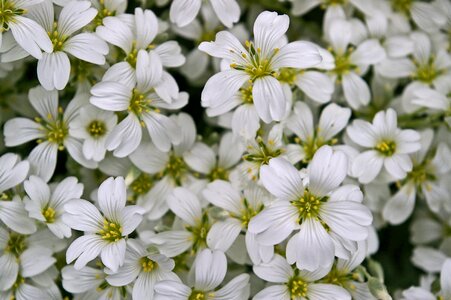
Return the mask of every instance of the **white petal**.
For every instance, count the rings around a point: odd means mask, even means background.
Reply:
[[[68,264],[77,259],[74,266],[76,270],[80,270],[89,262],[98,256],[104,246],[106,245],[99,235],[85,235],[76,239],[72,243],[68,248],[66,254],[66,261]]]
[[[309,284],[307,295],[309,299],[314,300],[328,299],[333,300],[351,300],[351,295],[343,287],[330,284]]]
[[[279,45],[281,39],[284,35],[288,29],[289,25],[289,17],[286,15],[279,15],[275,12],[263,11],[265,12],[260,13],[254,23],[253,32],[254,32],[255,48],[260,48],[262,57],[267,57],[273,53],[274,49]]]
[[[120,47],[128,55],[132,49],[133,40],[134,36],[129,27],[122,21],[118,18],[114,17],[108,17],[103,19],[104,26],[100,26],[96,28],[96,34],[106,41],[111,44]]]
[[[383,218],[390,223],[395,225],[403,223],[412,213],[414,208],[416,195],[415,191],[415,187],[410,184],[406,184],[391,198],[388,200],[383,209]]]
[[[24,277],[32,277],[41,273],[45,271],[57,261],[52,255],[52,250],[48,248],[42,247],[33,247],[27,249],[20,255],[21,265],[21,275]]]
[[[60,52],[47,53],[43,53],[42,58],[38,62],[37,72],[39,81],[44,88],[48,90],[52,90],[54,89],[61,90],[65,88],[69,80],[70,72],[70,68],[71,68],[69,59],[66,53],[59,51]]]
[[[76,230],[95,233],[103,229],[103,219],[98,209],[94,205],[89,202],[85,200],[72,200],[65,204],[64,207],[66,214],[63,215],[63,220],[67,225]]]
[[[195,194],[189,190],[185,188],[176,188],[171,195],[168,195],[167,202],[172,211],[179,217],[192,226],[196,224],[197,220],[199,222],[202,215],[202,211],[199,200]]]
[[[351,110],[348,108],[343,108],[333,103],[325,107],[321,114],[318,127],[318,135],[322,137],[326,141],[330,140],[342,130],[345,128],[348,122],[351,115]]]
[[[411,160],[409,156],[405,154],[395,154],[394,156],[388,157],[384,159],[384,166],[388,173],[394,177],[396,179],[402,179],[406,177],[407,172],[411,171],[413,166]]]
[[[294,274],[293,270],[287,261],[280,255],[276,254],[270,261],[266,263],[262,263],[258,265],[254,265],[253,270],[256,275],[262,279],[269,282],[274,283],[286,283]]]
[[[210,2],[215,12],[219,19],[226,27],[230,28],[234,25],[232,24],[238,22],[240,17],[240,7],[236,1],[216,0],[211,0]]]
[[[34,220],[29,217],[27,212],[24,207],[23,203],[20,201],[0,201],[0,219],[6,226],[19,233],[24,234],[33,234],[36,230],[36,225]]]
[[[63,35],[69,36],[76,31],[82,28],[91,22],[97,14],[97,10],[91,7],[91,3],[88,1],[78,1],[76,2],[70,2],[66,5],[65,5],[60,14],[58,21],[58,32]]]
[[[130,101],[131,95],[131,89],[130,89],[122,83],[110,81],[103,81],[96,84],[91,90],[92,97],[90,99],[90,103],[98,107],[98,108],[110,111],[120,111],[127,110]]]
[[[139,120],[134,114],[130,114],[115,127],[108,136],[105,145],[109,151],[114,150],[113,154],[117,157],[125,157],[131,154],[139,145],[142,139],[142,128]]]
[[[282,68],[287,67],[304,69],[313,67],[321,63],[322,59],[317,47],[313,43],[300,41],[296,41],[288,44],[281,48],[279,52],[275,55],[271,64],[273,68]]]
[[[214,75],[207,81],[201,95],[202,106],[205,107],[217,106],[219,102],[222,103],[230,99],[249,78],[249,76],[244,72],[236,70],[227,70]]]
[[[246,138],[253,138],[260,127],[260,120],[254,105],[240,105],[235,111],[232,118],[232,130],[234,134],[238,136],[242,136]]]
[[[208,249],[204,249],[203,251],[198,254],[194,263],[195,269],[195,288],[202,291],[210,291],[214,289],[221,284],[226,274],[227,270],[227,259],[222,251],[212,251]]]
[[[307,96],[320,103],[324,103],[330,101],[332,94],[334,91],[334,84],[330,78],[330,77],[323,73],[315,71],[306,71],[296,77],[296,84]]]
[[[248,230],[252,233],[257,234],[257,241],[263,245],[270,246],[278,244],[287,238],[298,225],[298,210],[288,202],[284,201],[277,201],[269,207],[265,209],[249,221]]]
[[[287,286],[285,285],[273,285],[262,290],[253,297],[253,300],[285,300],[290,299],[290,293]]]
[[[126,192],[126,187],[125,182],[123,177],[118,177],[116,178],[110,177],[101,184],[98,190],[98,202],[100,209],[108,220],[115,222],[120,221],[121,217],[121,212],[125,206],[127,197]]]
[[[309,177],[309,190],[317,196],[324,196],[341,184],[345,178],[347,173],[347,157],[342,151],[335,151],[329,146],[323,146],[317,150],[312,160],[309,165],[307,170]]]
[[[371,97],[369,88],[366,82],[359,76],[353,72],[348,73],[350,74],[345,74],[342,78],[343,90],[345,97],[347,101],[352,108],[357,108],[361,106],[366,106],[369,102]]]
[[[5,253],[0,258],[0,268],[2,271],[2,273],[0,277],[0,291],[5,291],[11,288],[15,282],[16,281],[19,270],[19,265],[16,260],[16,258],[13,254]]]
[[[351,54],[350,59],[354,64],[359,65],[366,65],[375,64],[380,62],[385,59],[385,52],[378,40],[374,39],[369,39],[360,44],[355,51]]]
[[[269,76],[265,76],[258,79],[254,82],[253,91],[253,98],[256,110],[261,119],[266,123],[270,123],[272,121],[278,121],[282,120],[285,114],[287,105],[283,91],[282,86],[278,80],[274,78]]]
[[[37,23],[31,19],[20,16],[15,16],[14,21],[8,24],[15,39],[20,46],[31,55],[37,59],[40,59],[42,56],[41,49],[47,52],[51,52],[53,48],[52,44],[47,34],[43,28]]]
[[[294,239],[298,239],[298,245],[303,245],[297,251],[297,262],[296,264],[299,269],[304,269],[310,271],[314,271],[319,268],[327,268],[332,265],[334,257],[334,246],[332,240],[320,222],[316,221],[311,218],[307,218],[301,225],[300,232],[291,238]]]
[[[268,165],[264,165],[261,167],[260,174],[261,180],[266,189],[276,197],[282,200],[288,201],[297,199],[303,195],[303,191],[304,189],[301,177],[296,168],[283,158],[272,158]]]
[[[12,147],[23,144],[28,142],[45,136],[45,133],[41,129],[42,127],[37,123],[31,120],[24,118],[14,118],[7,121],[4,125],[5,146]]]
[[[382,157],[380,157],[378,152],[374,150],[369,150],[371,151],[366,151],[360,154],[354,159],[352,167],[352,173],[358,178],[361,183],[368,183],[372,181],[380,172],[382,168],[384,160]]]
[[[205,199],[214,205],[228,211],[238,215],[241,213],[241,197],[239,193],[229,182],[221,180],[216,180],[213,182],[208,184],[206,188],[202,193]]]
[[[120,241],[109,243],[102,248],[101,255],[101,259],[103,264],[114,272],[117,272],[118,268],[123,265],[125,258],[126,242],[123,238]]]
[[[224,221],[219,221],[213,224],[208,233],[206,241],[209,248],[213,250],[220,250],[224,252],[227,251],[234,242],[241,231],[242,224],[239,220],[232,218],[228,218]]]
[[[368,235],[367,225],[368,227],[372,221],[372,216],[369,210],[363,204],[350,201],[336,201],[325,203],[321,209],[321,217],[331,229],[333,231],[342,237],[346,239],[357,241],[365,240]]]
[[[55,171],[57,160],[58,145],[46,141],[40,144],[33,149],[29,155],[28,159],[30,163],[31,169],[31,173],[37,175],[46,181],[49,181]]]
[[[197,142],[191,150],[183,155],[185,161],[188,165],[191,168],[195,171],[207,175],[215,168],[216,164],[216,153],[209,147],[205,143]]]
[[[198,13],[200,9],[201,5],[201,0],[174,0],[171,5],[170,10],[170,18],[171,22],[176,23],[178,27],[183,27],[187,25],[192,22]]]
[[[176,144],[180,143],[181,139],[181,133],[178,124],[173,120],[166,116],[162,114],[151,112],[143,113],[142,117],[154,145],[161,151],[168,152],[172,144]]]
[[[101,65],[105,64],[105,55],[108,54],[109,49],[107,44],[96,35],[91,33],[81,33],[71,38],[65,42],[64,47],[64,51],[68,52],[77,58],[81,60],[89,62],[94,64]]]

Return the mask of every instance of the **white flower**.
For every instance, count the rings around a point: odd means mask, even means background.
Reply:
[[[53,45],[51,53],[44,53],[38,62],[37,70],[38,78],[41,84],[45,89],[50,90],[56,89],[60,90],[64,89],[69,80],[71,67],[69,58],[66,52],[81,60],[100,65],[105,64],[105,56],[109,50],[107,44],[97,36],[95,34],[86,32],[75,34],[78,31],[91,22],[97,14],[97,10],[91,7],[91,1],[73,1],[64,6],[57,21],[54,20],[54,9],[53,5],[50,1],[46,0],[38,5],[34,11],[34,17],[44,28],[48,33]]]
[[[146,209],[146,217],[150,220],[158,220],[168,211],[167,196],[171,194],[175,187],[180,186],[185,186],[187,187],[200,181],[195,175],[194,171],[190,169],[185,161],[184,156],[192,149],[195,144],[196,136],[196,129],[193,118],[184,112],[177,115],[171,115],[170,118],[179,126],[182,139],[179,145],[173,145],[169,152],[162,152],[150,142],[144,142],[130,155],[130,159],[133,163],[141,172],[134,172],[134,176],[126,176],[130,181],[131,197],[138,205]]]
[[[28,197],[24,198],[25,207],[31,218],[38,220],[45,224],[54,235],[61,239],[71,237],[71,228],[62,221],[62,216],[65,212],[64,205],[71,200],[80,198],[83,192],[83,185],[77,182],[76,177],[68,177],[55,186],[49,187],[41,178],[32,175],[28,180],[24,182],[24,187]]]
[[[283,128],[282,124],[275,124],[270,130],[265,137],[257,136],[254,140],[254,138],[246,140],[246,151],[243,157],[243,163],[238,165],[243,177],[255,181],[258,179],[261,166],[266,165],[273,158],[281,156],[284,154],[283,143]]]
[[[153,54],[152,68],[146,69],[140,69],[140,72],[147,72],[147,76],[151,76],[155,82],[155,92],[164,100],[169,103],[178,98],[178,87],[176,82],[169,73],[163,71],[163,66],[168,67],[177,67],[181,65],[185,62],[185,58],[181,53],[181,49],[177,42],[173,41],[168,41],[159,45],[155,44],[155,39],[159,31],[159,25],[158,20],[154,13],[150,10],[144,10],[136,7],[134,15],[129,15],[129,19],[119,17],[108,17],[103,20],[103,26],[97,27],[96,34],[109,43],[120,48],[125,56],[124,61],[116,63],[109,68],[104,75],[102,81],[114,81],[123,83],[131,86],[135,85],[137,80],[136,76],[138,61],[138,53],[142,50]]]
[[[72,158],[82,165],[88,168],[93,168],[97,166],[96,162],[86,159],[83,155],[81,141],[73,137],[68,130],[68,125],[73,118],[79,113],[79,107],[87,101],[87,96],[82,94],[76,96],[70,102],[65,111],[58,105],[58,93],[56,90],[52,91],[47,91],[40,86],[30,89],[29,94],[30,103],[40,116],[35,118],[35,121],[20,117],[11,119],[6,122],[4,127],[5,143],[9,147],[19,145],[37,139],[39,144],[30,152],[28,159],[31,166],[31,173],[39,176],[47,182],[52,177],[56,167],[58,150],[62,150],[67,149]]]
[[[383,209],[383,218],[392,224],[399,224],[405,221],[412,213],[414,209],[416,196],[420,194],[424,196],[429,207],[433,212],[438,213],[443,209],[451,213],[451,206],[446,199],[450,196],[446,188],[446,184],[442,179],[451,169],[451,151],[447,145],[443,142],[439,143],[435,151],[430,151],[430,147],[433,139],[433,130],[426,130],[420,133],[421,139],[421,149],[415,153],[411,155],[413,166],[412,170],[407,175],[405,180],[397,193],[387,201]],[[430,155],[434,152],[434,156]]]
[[[370,212],[362,203],[362,194],[357,186],[349,185],[339,186],[346,177],[347,169],[347,159],[345,154],[338,151],[334,152],[330,146],[323,146],[316,153],[309,165],[307,171],[309,185],[305,188],[300,174],[289,162],[282,158],[271,159],[268,165],[261,168],[261,180],[266,189],[278,198],[249,222],[249,231],[257,235],[257,241],[263,245],[275,245],[281,243],[295,230],[300,231],[289,239],[286,251],[287,259],[290,264],[296,262],[298,268],[314,271],[320,268],[331,268],[335,255],[347,257],[345,248],[367,238],[368,234],[367,226],[371,225],[372,217]]]
[[[214,150],[209,147],[205,144],[200,142],[196,143],[188,152],[184,154],[184,160],[191,169],[207,177],[208,181],[213,181],[217,179],[228,180],[229,176],[229,173],[240,160],[244,151],[244,147],[240,140],[235,137],[232,133],[227,133],[222,136],[216,155]],[[230,151],[233,147],[234,151]]]
[[[446,259],[441,268],[440,273],[440,291],[436,293],[433,293],[430,286],[428,290],[423,287],[411,287],[403,292],[402,295],[403,296],[402,300],[424,300],[447,299],[451,299],[451,259]]]
[[[237,238],[241,231],[245,231],[245,238],[246,246],[249,256],[254,263],[258,263],[263,260],[266,260],[273,255],[275,249],[271,246],[262,246],[257,243],[254,234],[250,233],[247,229],[250,220],[264,208],[264,200],[267,200],[268,196],[259,186],[255,185],[247,188],[241,193],[228,182],[221,180],[216,180],[206,186],[203,191],[203,195],[205,199],[214,205],[225,210],[226,216],[224,219],[213,224],[207,236],[207,240],[208,244],[211,249],[218,249],[225,252],[230,248]]]
[[[149,299],[153,299],[154,295],[154,285],[163,280],[177,280],[178,278],[176,274],[171,271],[175,265],[174,261],[160,254],[153,253],[149,253],[141,243],[136,240],[129,240],[127,243],[127,250],[124,265],[118,269],[117,273],[109,275],[106,279],[108,283],[114,286],[125,286],[133,282],[134,282],[132,295],[134,300]]]
[[[161,70],[159,70],[158,58],[155,52],[148,53],[144,50],[140,50],[137,55],[136,74],[136,85],[130,85],[126,82],[104,81],[96,84],[91,90],[92,97],[90,99],[90,103],[103,110],[120,112],[124,110],[128,112],[127,116],[114,128],[107,138],[106,143],[107,150],[114,151],[114,155],[118,157],[124,157],[129,155],[137,149],[142,139],[142,132],[143,128],[147,128],[148,133],[156,147],[160,150],[165,152],[169,151],[171,144],[177,144],[181,142],[181,135],[178,126],[173,120],[161,113],[161,109],[167,109],[171,110],[178,109],[186,105],[188,98],[188,93],[178,93],[178,99],[173,99],[172,103],[168,103],[157,95],[155,88],[161,77]]]
[[[413,95],[411,102],[415,105],[422,107],[428,108],[434,111],[444,112],[445,116],[445,122],[451,127],[451,97],[449,96],[451,91],[451,87],[447,85],[446,90],[440,91],[425,87],[418,87],[412,91]]]
[[[18,195],[15,195],[9,191],[11,189],[23,182],[27,176],[30,167],[28,161],[20,161],[20,156],[10,153],[0,156],[0,219],[6,226],[19,233],[24,234],[30,234],[36,231],[36,226],[33,221],[29,218],[22,201]]]
[[[1,4],[0,13],[0,48],[2,45],[2,41],[3,33],[10,30],[16,42],[28,53],[38,59],[42,58],[42,53],[41,49],[48,53],[52,52],[52,44],[45,30],[38,23],[31,19],[26,17],[27,12],[35,10],[37,5],[45,0],[3,0]]]
[[[85,200],[75,200],[68,202],[65,206],[66,213],[63,216],[63,221],[73,229],[86,232],[85,234],[73,241],[67,250],[66,257],[67,263],[70,263],[76,259],[74,267],[80,269],[100,254],[103,264],[114,272],[124,263],[126,246],[126,237],[135,230],[142,220],[143,209],[136,206],[125,206],[126,202],[126,187],[123,177],[114,178],[110,177],[101,184],[98,191],[98,203],[103,214],[103,216],[93,204]]]
[[[178,217],[183,221],[183,229],[174,228],[173,230],[165,231],[158,234],[146,241],[157,245],[160,252],[169,257],[177,256],[188,250],[192,250],[195,253],[207,247],[209,242],[207,239],[208,233],[211,227],[211,222],[207,213],[202,210],[201,204],[199,199],[193,192],[186,188],[179,187],[174,189],[172,193],[167,198],[167,203],[169,207],[174,213]]]
[[[199,12],[202,4],[202,0],[174,0],[171,5],[170,10],[170,20],[178,26],[183,27],[191,23],[195,18]],[[209,0],[206,5],[211,5],[213,11],[207,10],[207,13],[215,13],[221,22],[227,27],[232,27],[234,23],[238,22],[240,15],[240,8],[236,0],[222,1],[224,0]]]
[[[352,124],[347,128],[347,133],[353,142],[366,149],[355,158],[353,162],[352,169],[353,174],[358,178],[360,182],[366,184],[375,179],[382,169],[382,166],[394,179],[402,179],[411,171],[413,166],[411,159],[408,154],[414,153],[419,150],[421,146],[419,142],[420,136],[415,130],[402,130],[397,127],[397,114],[392,108],[385,111],[380,111],[375,115],[372,123],[361,120],[354,120]]]
[[[223,281],[227,271],[227,259],[223,252],[206,249],[197,255],[196,259],[193,266],[194,280],[193,286],[189,287],[179,281],[173,281],[167,280],[157,283],[155,287],[155,299],[162,300],[183,300],[194,299],[217,300],[223,299],[232,300],[237,300],[248,299],[249,295],[249,274],[244,274],[238,275],[220,289],[215,290]]]
[[[339,286],[331,284],[319,283],[314,283],[322,278],[328,273],[328,269],[322,269],[311,272],[305,270],[293,269],[285,258],[277,254],[267,263],[263,263],[258,265],[254,265],[253,269],[255,274],[259,277],[267,281],[276,284],[262,290],[254,296],[253,300],[268,300],[277,299],[284,300],[299,299],[320,300],[325,299],[342,300],[351,299],[350,295],[346,290]]]
[[[44,291],[39,291],[39,289],[30,285],[30,278],[43,273],[55,263],[56,259],[52,257],[53,251],[49,248],[31,244],[25,236],[12,232],[8,234],[1,226],[0,233],[1,240],[5,242],[4,248],[2,250],[0,258],[0,270],[3,270],[0,274],[0,294],[3,295],[13,293],[21,293],[21,290],[32,290],[41,296],[44,295]]]
[[[369,66],[381,62],[385,57],[385,51],[376,39],[369,39],[359,43],[355,49],[350,45],[353,32],[353,27],[351,22],[341,19],[333,19],[329,27],[327,27],[325,33],[332,49],[331,52],[334,58],[335,66],[330,71],[333,80],[342,86],[344,96],[349,105],[354,109],[358,109],[359,107],[368,105],[371,97],[370,91],[367,83],[360,77],[368,71]]]
[[[89,160],[100,161],[104,159],[106,151],[105,143],[108,135],[117,123],[117,116],[112,112],[101,110],[89,104],[88,104],[80,108],[79,114],[69,123],[69,131],[71,135],[83,141],[83,147],[82,149],[84,157]]]
[[[120,300],[127,298],[128,294],[125,287],[118,287],[112,286],[105,280],[107,275],[102,270],[86,266],[79,270],[76,269],[71,265],[65,267],[61,270],[62,284],[65,290],[71,293],[73,293],[76,298],[87,299],[97,299]]]
[[[432,44],[429,36],[422,32],[415,32],[410,35],[411,40],[414,42],[414,46],[412,55],[407,57],[402,57],[384,60],[376,68],[381,75],[388,78],[409,78],[420,88],[429,87],[433,86],[440,91],[446,91],[451,77],[451,56],[445,49],[435,48]],[[404,109],[409,112],[413,110],[407,103],[404,103]],[[418,108],[416,105],[413,109]],[[408,88],[408,87],[405,88],[405,92]]]
[[[285,99],[282,85],[277,78],[279,68],[298,68],[305,69],[319,64],[322,60],[317,47],[311,43],[299,41],[291,43],[287,43],[284,37],[289,25],[289,17],[285,15],[279,15],[275,12],[265,11],[258,16],[254,24],[254,42],[246,41],[246,48],[244,48],[237,38],[227,31],[222,31],[217,34],[215,42],[202,42],[198,48],[212,56],[224,59],[230,64],[230,68],[219,73],[210,78],[206,84],[202,93],[202,106],[209,108],[219,106],[231,101],[236,92],[246,83],[252,82],[252,100],[259,116],[264,122],[279,121],[283,118],[290,100]]]
[[[296,163],[300,161],[307,163],[312,159],[317,149],[324,145],[333,145],[337,143],[336,135],[345,128],[351,115],[351,109],[341,107],[333,103],[325,107],[322,111],[317,125],[315,126],[313,115],[309,106],[303,102],[297,102],[294,107],[292,115],[287,120],[286,127],[296,134],[295,140],[296,144],[291,144],[287,145],[287,156],[291,163]]]

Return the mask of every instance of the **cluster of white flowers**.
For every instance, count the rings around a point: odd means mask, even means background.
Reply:
[[[451,2],[447,0],[147,0],[0,0],[0,283],[0,300],[124,299],[189,300],[389,300],[451,300]],[[391,241],[383,232],[404,223],[405,234],[390,236],[412,246],[406,251],[387,254],[399,257],[379,262]],[[396,261],[406,256],[415,279],[404,286],[383,279],[403,276]]]

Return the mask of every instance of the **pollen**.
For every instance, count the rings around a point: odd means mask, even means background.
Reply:
[[[387,156],[392,156],[396,151],[396,143],[393,141],[381,141],[376,145],[375,149],[381,153],[383,155],[389,157]]]
[[[68,38],[68,36],[66,35],[61,35],[61,34],[57,29],[58,25],[57,22],[54,22],[53,27],[53,31],[47,33],[52,43],[54,52],[61,51],[63,50],[63,47],[65,42]]]
[[[20,16],[26,13],[27,12],[23,9],[16,8],[14,5],[14,1],[4,0],[5,1],[1,1],[0,12],[0,22],[1,26],[0,29],[0,33],[9,30],[9,24],[10,22],[14,22],[14,20],[16,16]]]
[[[328,197],[318,197],[309,192],[306,188],[303,195],[297,200],[291,202],[292,205],[298,209],[299,217],[299,221],[305,220],[305,219],[314,217],[315,219],[319,214],[320,208],[323,203],[327,201]]]
[[[308,284],[300,278],[299,277],[295,277],[291,279],[290,279],[288,283],[287,284],[290,295],[290,299],[298,299],[301,297],[305,298],[307,295],[308,288]]]
[[[267,57],[262,57],[262,52],[260,48],[255,48],[254,43],[246,40],[245,45],[248,50],[248,54],[246,53],[241,53],[241,57],[245,59],[246,63],[242,64],[238,64],[234,61],[230,66],[231,68],[242,71],[246,72],[250,77],[250,81],[253,82],[257,79],[262,77],[269,76],[276,77],[277,73],[272,69],[271,64],[273,57],[279,52],[279,48],[275,48]]]
[[[44,217],[47,223],[53,223],[55,221],[55,217],[56,213],[54,209],[50,207],[47,207],[42,210],[42,214]]]
[[[201,291],[199,291],[193,290],[191,294],[188,299],[189,300],[202,300],[207,299],[205,293]]]
[[[88,125],[87,130],[90,135],[94,138],[98,138],[104,136],[106,132],[106,126],[104,122],[103,121],[95,120]]]
[[[157,263],[147,257],[143,257],[142,259],[141,257],[140,263],[143,271],[146,272],[150,272],[156,269],[158,265],[157,264]]]
[[[147,99],[145,95],[139,92],[138,90],[134,89],[132,95],[131,99],[129,104],[128,111],[133,113],[137,116],[139,116],[145,112],[149,112],[152,110],[151,109],[150,105],[152,101],[151,99]]]
[[[110,221],[106,219],[105,218],[103,225],[103,229],[98,232],[101,237],[105,240],[111,242],[116,242],[122,239],[122,228],[118,223]]]

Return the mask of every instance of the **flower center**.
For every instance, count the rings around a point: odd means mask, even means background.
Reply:
[[[168,175],[179,185],[180,185],[184,176],[188,169],[187,166],[182,157],[179,157],[173,154],[170,157],[165,169],[163,173]]]
[[[335,67],[331,72],[337,75],[337,80],[341,80],[343,75],[347,74],[351,71],[357,71],[357,66],[351,63],[350,56],[352,53],[354,49],[350,46],[346,51],[345,53],[341,54],[334,52],[336,51],[330,50],[330,51],[334,57],[335,61]]]
[[[264,206],[263,204],[259,207],[256,209],[255,209],[251,206],[250,206],[248,201],[245,197],[243,200],[243,204],[244,208],[240,216],[237,216],[238,219],[240,219],[242,224],[243,228],[247,228],[248,225],[251,219],[263,210]]]
[[[149,106],[152,101],[151,99],[147,99],[145,95],[141,94],[138,90],[134,89],[133,88],[133,92],[129,105],[128,110],[138,116],[140,116],[143,112],[147,112],[151,111]]]
[[[193,290],[191,294],[188,299],[189,300],[202,300],[206,299],[206,296],[204,292],[200,291]]]
[[[257,148],[253,145],[248,146],[248,154],[243,155],[243,159],[247,161],[257,163],[260,165],[268,164],[271,159],[278,156],[282,154],[282,149],[275,148],[275,142],[269,139],[266,145],[261,137],[257,137]]]
[[[215,167],[208,176],[211,182],[212,181],[219,179],[224,180],[228,180],[229,174],[229,173],[226,169],[219,167]]]
[[[142,195],[145,194],[150,191],[150,190],[153,186],[154,182],[152,177],[148,174],[144,173],[141,173],[138,178],[135,179],[130,186],[134,194],[138,195]]]
[[[26,249],[27,248],[26,237],[23,235],[16,233],[12,232],[9,234],[9,238],[6,246],[4,251],[10,253],[14,255],[18,258]]]
[[[110,220],[104,219],[103,228],[103,229],[99,231],[99,233],[104,240],[111,242],[116,242],[122,239],[122,228],[118,223],[109,221]]]
[[[421,186],[424,182],[428,181],[435,181],[437,177],[433,174],[428,172],[426,168],[426,163],[423,164],[414,166],[412,170],[412,171],[407,174],[407,178],[413,181],[417,186]]]
[[[334,145],[339,141],[335,138],[334,138],[328,141],[325,141],[317,136],[316,135],[312,137],[310,137],[306,140],[302,140],[298,137],[295,137],[294,141],[302,147],[305,155],[302,161],[305,163],[307,163],[311,161],[314,155],[319,148],[324,145]]]
[[[50,207],[47,207],[43,209],[42,212],[43,215],[46,220],[47,223],[53,223],[55,220],[55,215],[56,213],[54,209]]]
[[[375,149],[381,153],[383,155],[389,157],[387,156],[391,156],[395,153],[396,149],[396,143],[393,141],[381,141],[376,145]]]
[[[105,17],[114,16],[116,12],[114,11],[110,11],[109,9],[105,7],[105,0],[99,0],[100,7],[98,9],[98,13],[93,21],[96,26],[100,26],[103,25],[103,20]]]
[[[405,14],[409,14],[410,12],[411,6],[413,1],[411,0],[391,0],[391,5],[394,10]]]
[[[126,56],[125,61],[129,63],[133,68],[137,68],[136,67],[138,52],[139,49],[135,48],[135,46],[133,46],[133,47],[129,54]]]
[[[432,56],[427,63],[423,65],[418,64],[420,63],[414,61],[414,63],[417,67],[416,72],[413,76],[413,78],[419,81],[429,84],[431,84],[442,72],[435,67],[434,59]]]
[[[253,85],[251,84],[244,88],[240,88],[239,91],[244,104],[253,104],[253,93],[252,95],[253,89]]]
[[[57,29],[58,25],[57,22],[54,22],[53,27],[53,31],[51,32],[47,32],[48,35],[52,43],[54,52],[61,51],[62,51],[64,43],[67,40],[68,36],[60,34]]]
[[[46,139],[51,143],[57,144],[60,151],[64,150],[65,146],[64,147],[64,142],[69,132],[67,124],[63,120],[63,109],[60,107],[58,110],[58,115],[56,119],[49,113],[47,117],[47,120],[43,120],[39,117],[35,117],[35,121],[41,124],[42,130],[46,131]],[[42,142],[42,140],[38,140],[38,143]]]
[[[299,217],[299,221],[307,219],[312,217],[316,218],[319,214],[320,208],[322,204],[328,200],[328,197],[318,197],[309,192],[306,188],[302,197],[297,200],[291,201],[291,204],[298,209]]]
[[[15,16],[19,16],[24,14],[27,12],[23,9],[17,8],[14,7],[14,3],[9,2],[11,1],[5,0],[7,1],[1,1],[0,6],[0,33],[9,30],[9,23],[14,21],[15,17]]]
[[[192,236],[193,244],[192,250],[196,252],[198,250],[202,248],[206,247],[206,238],[209,230],[211,226],[209,220],[208,216],[205,212],[202,216],[202,218],[198,224],[194,226],[186,226],[186,230],[190,232],[191,232]]]
[[[290,85],[294,85],[296,78],[296,77],[299,72],[299,71],[293,68],[282,68],[279,72],[277,78],[280,81],[286,83]]]
[[[248,49],[248,54],[242,52],[241,55],[247,61],[247,65],[242,65],[235,63],[233,63],[229,66],[234,69],[243,71],[247,73],[251,78],[252,82],[259,78],[267,76],[276,76],[277,74],[271,67],[271,61],[275,55],[279,52],[279,48],[275,48],[269,58],[265,58],[261,56],[261,49],[259,48],[255,49],[254,44],[247,40],[245,44]],[[233,52],[235,50],[229,50]]]
[[[88,125],[87,130],[92,137],[94,138],[98,138],[104,136],[106,132],[106,126],[104,122],[98,120],[94,120]]]
[[[298,277],[292,277],[287,284],[290,295],[290,299],[297,299],[300,297],[306,298],[308,288],[308,284],[300,278]]]
[[[147,257],[143,257],[140,259],[140,263],[144,272],[150,272],[154,270],[158,266],[157,263]]]

